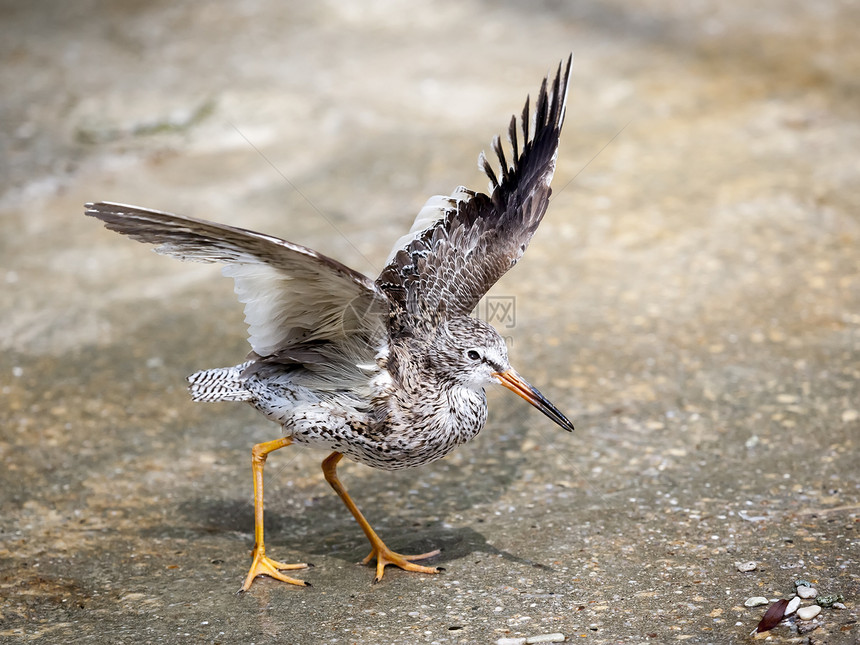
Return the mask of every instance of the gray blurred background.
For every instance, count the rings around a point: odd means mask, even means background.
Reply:
[[[791,597],[795,578],[808,578],[822,594],[843,593],[846,609],[825,609],[813,623],[788,622],[772,632],[776,642],[853,643],[857,641],[860,377],[860,119],[860,3],[849,1],[755,3],[614,1],[592,2],[93,2],[0,2],[0,589],[0,641],[58,643],[486,643],[552,633],[583,643],[736,642],[745,639],[765,610],[742,606],[750,596]],[[491,291],[514,308],[514,319],[489,317],[509,340],[513,364],[576,423],[569,436],[508,392],[491,392],[488,426],[477,439],[440,463],[394,474],[346,464],[341,476],[384,540],[407,553],[441,547],[439,577],[391,570],[373,587],[371,569],[353,564],[367,554],[366,538],[321,477],[322,453],[292,447],[271,456],[267,470],[267,547],[278,560],[315,562],[306,590],[263,579],[238,597],[253,541],[250,446],[279,436],[278,428],[244,406],[192,404],[183,377],[196,369],[238,363],[247,350],[241,307],[216,268],[165,259],[82,216],[84,201],[122,201],[260,230],[317,249],[373,276],[427,197],[464,186],[485,189],[475,160],[550,71],[573,50],[574,74],[550,210],[521,264]],[[735,564],[752,560],[757,569],[740,573]]]

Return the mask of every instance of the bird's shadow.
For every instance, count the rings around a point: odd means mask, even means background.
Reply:
[[[269,510],[265,514],[266,544],[274,548],[282,547],[314,555],[332,557],[351,562],[356,561],[368,554],[368,544],[360,529],[344,507],[336,510],[344,517],[336,520],[328,510],[313,508],[295,515]],[[418,553],[439,549],[441,553],[433,559],[432,564],[440,564],[481,554],[487,557],[499,557],[509,562],[546,569],[550,567],[499,549],[488,542],[484,534],[471,527],[447,527],[440,521],[397,527],[395,517],[384,523],[376,523],[375,527],[389,546],[397,552]],[[250,501],[206,499],[186,500],[177,507],[178,514],[187,520],[183,527],[174,524],[151,527],[145,532],[162,537],[173,536],[187,538],[202,533],[210,536],[220,534],[247,535],[249,541],[253,542],[253,509]]]

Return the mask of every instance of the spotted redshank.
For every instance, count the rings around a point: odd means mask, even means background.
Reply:
[[[334,451],[321,463],[325,477],[360,525],[373,548],[363,562],[376,561],[376,582],[382,579],[386,564],[430,575],[440,569],[414,563],[439,554],[401,555],[388,548],[371,527],[338,478],[336,468],[343,456],[375,468],[390,470],[419,466],[441,458],[477,435],[488,417],[484,387],[498,383],[518,394],[568,432],[573,424],[510,366],[505,340],[488,324],[470,315],[487,290],[520,259],[547,209],[555,167],[573,57],[543,81],[531,117],[527,98],[519,123],[513,116],[508,129],[511,165],[497,136],[491,144],[501,166],[498,176],[482,152],[478,163],[489,178],[488,195],[459,187],[449,197],[433,196],[420,211],[410,232],[398,241],[376,281],[308,248],[248,230],[137,207],[105,202],[86,204],[86,214],[101,219],[107,227],[141,242],[157,244],[156,251],[184,260],[225,263],[224,274],[234,279],[236,292],[244,307],[252,351],[240,365],[199,371],[188,378],[194,401],[246,401],[282,428],[282,437],[253,446],[255,541],[252,564],[240,591],[247,591],[257,576],[265,575],[294,585],[308,585],[282,572],[309,566],[279,562],[265,555],[263,513],[263,470],[268,454],[295,442]]]

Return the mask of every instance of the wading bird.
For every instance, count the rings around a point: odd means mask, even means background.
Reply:
[[[484,387],[498,383],[518,394],[563,428],[572,432],[572,423],[511,367],[505,342],[489,324],[469,316],[488,289],[519,260],[547,210],[563,121],[572,57],[542,83],[531,118],[528,97],[518,126],[513,116],[507,133],[512,153],[510,166],[498,136],[491,144],[500,164],[499,176],[482,152],[478,163],[490,180],[488,195],[459,187],[449,197],[433,196],[420,211],[410,232],[398,241],[376,281],[306,247],[252,231],[133,206],[103,202],[86,204],[86,214],[102,220],[106,227],[138,241],[157,245],[155,251],[184,260],[223,263],[244,308],[252,351],[240,365],[199,371],[187,378],[194,401],[246,401],[283,429],[281,438],[255,445],[252,451],[255,521],[253,560],[241,590],[247,591],[257,576],[264,575],[299,586],[307,583],[281,573],[309,566],[279,562],[265,555],[263,512],[263,470],[268,454],[295,442],[333,451],[322,463],[324,475],[359,524],[373,547],[364,564],[376,559],[376,582],[382,579],[386,564],[429,575],[440,569],[414,563],[439,554],[401,555],[388,548],[368,523],[337,476],[336,468],[343,456],[372,467],[389,470],[419,466],[441,458],[477,435],[488,417]]]

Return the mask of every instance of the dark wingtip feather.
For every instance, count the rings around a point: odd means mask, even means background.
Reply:
[[[552,85],[552,95],[553,99],[550,106],[550,110],[548,120],[548,124],[554,124],[558,122],[558,112],[562,108],[559,101],[559,91],[562,67],[560,62],[554,79]]]
[[[558,138],[564,119],[573,56],[571,53],[566,61],[560,61],[553,75],[548,74],[542,81],[538,95],[534,105],[534,131],[531,131],[531,105],[530,96],[526,99],[520,119],[523,140],[521,149],[517,134],[516,117],[512,117],[507,131],[512,153],[512,158],[510,166],[498,137],[494,137],[492,146],[500,166],[501,183],[483,153],[479,159],[479,166],[491,180],[491,190],[502,187],[506,190],[512,190],[522,181],[521,172],[529,175],[530,171],[523,167],[531,164],[534,170],[540,173],[544,163],[548,163],[547,153],[552,157],[557,146]]]
[[[503,181],[510,181],[512,178],[512,170],[508,166],[504,151],[500,138],[497,134],[493,140],[493,148],[500,162],[501,176],[502,174]]]
[[[572,70],[573,53],[570,53],[565,66],[563,79],[560,83],[560,87],[556,94],[557,98],[556,100],[560,103],[560,108],[561,112],[558,116],[558,125],[560,129],[563,125],[566,112],[566,106],[569,87],[569,83]],[[561,65],[559,68],[559,75],[561,72]],[[562,94],[559,96],[558,92]]]
[[[491,164],[487,159],[484,153],[482,152],[479,157],[479,165],[483,171],[488,177],[494,189],[499,187],[499,183]]]
[[[535,137],[540,127],[546,123],[546,116],[548,107],[547,84],[547,78],[545,77],[542,82],[537,102],[536,101],[535,128]]]
[[[529,132],[531,120],[530,117],[530,97],[528,94],[521,115],[521,120],[523,139],[524,147],[529,140]]]
[[[516,117],[512,115],[508,133],[508,139],[512,149],[512,161],[514,165],[515,172],[519,166],[519,155],[516,126]]]

